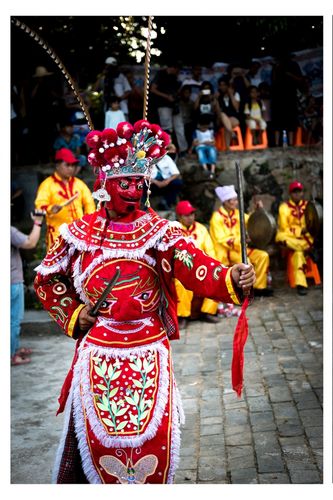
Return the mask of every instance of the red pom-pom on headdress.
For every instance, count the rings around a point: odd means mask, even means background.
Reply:
[[[102,132],[101,132],[97,130],[93,130],[88,133],[86,137],[86,141],[87,145],[91,148],[98,148],[101,143],[101,140]]]
[[[134,129],[132,125],[128,122],[120,122],[117,126],[117,133],[119,137],[127,139],[127,140],[131,138],[134,132]]]
[[[153,124],[149,127],[152,132],[153,135],[158,136],[158,138],[161,138],[163,131],[160,126],[156,124]]]
[[[170,136],[164,131],[163,130],[160,138],[163,143],[163,146],[166,147],[170,144],[171,140]]]
[[[101,137],[104,147],[106,143],[108,145],[112,144],[115,144],[118,138],[116,130],[109,128],[107,128],[102,132]]]
[[[150,123],[146,120],[138,120],[134,125],[134,130],[136,133],[141,131],[144,127],[150,128]]]

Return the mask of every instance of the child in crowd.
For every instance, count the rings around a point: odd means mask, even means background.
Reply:
[[[244,112],[246,119],[246,126],[250,129],[253,136],[253,145],[257,144],[262,141],[261,135],[263,130],[266,130],[267,126],[266,122],[263,118],[262,112],[265,108],[263,102],[259,99],[258,88],[253,86],[248,87],[249,97],[246,103],[245,102]],[[258,131],[260,135],[258,138]]]
[[[69,149],[75,156],[79,161],[78,165],[76,169],[75,174],[76,176],[87,164],[87,159],[85,155],[81,152],[82,141],[79,135],[74,132],[74,127],[70,120],[65,121],[61,125],[60,132],[53,145],[55,152],[63,148]]]
[[[118,124],[121,122],[127,121],[126,120],[124,112],[120,109],[120,102],[118,97],[116,96],[111,96],[108,102],[108,108],[105,114],[105,128],[109,128],[116,129]]]
[[[211,123],[207,117],[202,116],[199,121],[196,129],[194,133],[192,146],[196,151],[200,165],[204,168],[204,170],[208,171],[208,165],[210,165],[211,169],[210,177],[213,178],[215,174],[216,163],[217,157],[217,151],[215,145],[215,140],[213,128]]]

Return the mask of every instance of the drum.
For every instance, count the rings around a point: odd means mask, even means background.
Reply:
[[[276,222],[272,214],[268,212],[263,208],[258,208],[251,214],[248,220],[247,227],[247,232],[249,237],[251,241],[249,246],[254,247],[260,249],[265,249],[270,243],[275,235],[277,227]]]
[[[307,229],[314,238],[318,236],[322,226],[323,214],[323,210],[321,205],[313,200],[308,202],[304,213],[306,224]]]

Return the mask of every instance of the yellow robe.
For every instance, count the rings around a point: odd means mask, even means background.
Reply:
[[[291,199],[289,201],[281,204],[279,208],[278,223],[278,228],[275,240],[279,243],[285,243],[287,248],[293,252],[291,259],[292,267],[295,278],[295,285],[307,287],[306,272],[306,259],[304,253],[307,250],[313,245],[313,237],[306,231],[303,235],[301,231],[306,229],[306,223],[304,214],[308,201],[302,200],[297,206]]]
[[[184,236],[192,238],[195,245],[201,250],[211,257],[216,258],[214,246],[208,231],[204,225],[196,221],[193,225],[188,228],[182,225],[182,229]],[[193,292],[188,290],[176,279],[175,284],[177,295],[177,316],[184,317],[189,317],[191,314],[191,305],[193,298]],[[218,303],[210,299],[205,298],[201,308],[201,312],[211,314],[216,314],[218,305]]]
[[[217,260],[221,261],[224,265],[229,266],[241,262],[240,224],[239,223],[239,209],[233,210],[229,213],[222,205],[217,211],[213,212],[210,222],[210,233],[214,246]],[[265,251],[253,248],[247,248],[248,261],[253,264],[256,275],[256,281],[254,288],[262,289],[267,287],[267,276],[269,269],[269,255]],[[245,223],[247,225],[249,215],[244,213]]]
[[[94,212],[96,208],[94,200],[88,186],[81,180],[75,177],[71,177],[68,182],[62,181],[59,175],[55,172],[54,174],[48,177],[40,184],[35,201],[35,209],[46,209],[46,225],[47,229],[46,236],[47,251],[52,246],[59,234],[59,227],[64,223],[70,223],[86,214]],[[79,196],[71,203],[63,208],[56,214],[52,214],[50,210],[55,205],[61,205],[71,198],[76,192]]]

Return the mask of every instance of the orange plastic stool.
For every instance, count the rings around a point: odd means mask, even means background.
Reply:
[[[215,137],[215,145],[218,151],[226,151],[226,146],[224,133],[224,129],[223,127],[218,130],[218,131]],[[233,144],[233,139],[231,142],[230,146],[230,150],[244,150],[244,146],[243,141],[241,130],[239,126],[233,128],[233,132],[236,133],[237,137],[237,144]]]
[[[253,136],[250,128],[246,126],[245,143],[245,150],[249,150],[264,149],[268,147],[268,141],[266,129],[261,132],[262,134],[262,142],[256,145],[253,145]]]
[[[321,284],[321,279],[317,264],[308,256],[306,258],[306,265],[307,269],[306,274],[306,278],[312,278],[314,281],[315,285],[317,285]],[[291,288],[295,288],[295,280],[291,262],[292,254],[292,252],[288,252],[287,259],[287,279]]]
[[[305,143],[303,143],[303,131],[302,127],[297,127],[297,128],[294,141],[294,146],[305,146]]]

